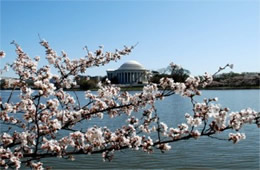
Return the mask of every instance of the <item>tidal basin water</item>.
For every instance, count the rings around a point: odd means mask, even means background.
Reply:
[[[218,140],[206,137],[202,137],[196,140],[194,139],[176,142],[171,144],[172,148],[169,152],[162,153],[158,150],[154,150],[153,154],[147,154],[140,150],[138,151],[134,151],[130,149],[116,152],[114,158],[111,162],[103,162],[101,155],[84,155],[76,156],[74,161],[67,160],[56,158],[43,159],[44,164],[55,169],[110,169],[108,168],[117,169],[153,169],[151,168],[159,169],[163,168],[172,169],[252,169],[260,169],[260,150],[259,129],[254,125],[247,125],[240,130],[246,134],[246,140],[243,140],[236,144],[229,141]],[[218,97],[221,106],[227,107],[234,111],[238,111],[249,107],[258,111],[260,111],[260,90],[204,90],[201,97],[196,98],[197,101],[202,101],[204,97]],[[185,122],[184,115],[186,113],[192,113],[192,109],[190,101],[186,98],[174,95],[156,103],[157,108],[160,120],[168,124],[169,127],[175,127],[180,123]],[[113,119],[106,117],[102,120],[98,119],[93,119],[79,125],[79,127],[86,129],[94,125],[102,126],[106,126],[112,129],[116,129],[126,123],[127,116],[124,115]],[[10,91],[1,91],[1,95],[5,101]],[[76,91],[81,101],[84,101],[84,92]],[[223,138],[228,138],[228,132],[225,132],[216,136]],[[19,95],[19,91],[15,91],[15,96]],[[140,113],[133,113],[133,115],[140,115]]]

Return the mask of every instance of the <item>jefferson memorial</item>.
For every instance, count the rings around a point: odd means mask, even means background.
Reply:
[[[117,70],[113,70],[111,69],[107,70],[107,76],[109,80],[115,80],[120,84],[148,84],[147,77],[148,70],[143,67],[139,62],[135,61],[131,60],[133,61],[129,61],[121,65]]]

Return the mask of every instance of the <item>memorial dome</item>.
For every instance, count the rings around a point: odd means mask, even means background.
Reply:
[[[118,70],[147,70],[143,67],[144,66],[139,63],[139,62],[132,60],[130,61],[128,61],[121,65]]]

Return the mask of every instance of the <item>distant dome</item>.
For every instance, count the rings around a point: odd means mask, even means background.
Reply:
[[[146,70],[139,62],[132,60],[130,61],[128,61],[121,65],[119,69],[117,70]]]

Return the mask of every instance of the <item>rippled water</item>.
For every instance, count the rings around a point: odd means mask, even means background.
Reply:
[[[92,169],[107,168],[120,169],[124,168],[135,169],[149,169],[154,168],[158,169],[162,168],[173,169],[260,169],[259,160],[259,130],[254,124],[241,128],[241,131],[246,133],[247,139],[235,144],[231,142],[202,137],[197,140],[193,139],[185,141],[182,141],[171,144],[172,148],[171,150],[165,153],[155,150],[153,154],[148,154],[141,151],[123,150],[125,151],[117,151],[112,162],[103,162],[101,155],[84,155],[76,156],[76,160],[72,161],[56,158],[45,159],[43,162],[54,169]],[[228,107],[233,111],[238,111],[245,108],[250,107],[260,112],[260,90],[206,90],[202,92],[202,97],[197,98],[198,101],[203,99],[203,97],[215,97],[217,96],[222,106]],[[170,126],[176,127],[180,123],[184,122],[184,113],[191,113],[191,105],[188,99],[175,95],[157,103],[158,113],[160,117],[160,120],[165,122]],[[101,119],[103,120],[95,119],[79,125],[83,128],[88,128],[95,124],[101,126],[105,125],[113,129],[119,127],[125,123],[126,116],[121,116],[114,119],[107,118]],[[5,99],[9,92],[7,91],[2,91],[1,94]],[[84,92],[77,92],[82,101],[84,97]],[[221,137],[227,137],[228,133],[227,131],[226,133],[219,135]],[[137,115],[139,113],[133,113]]]

